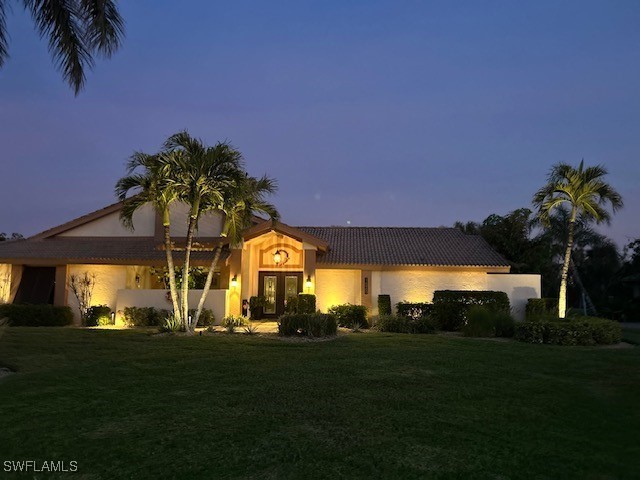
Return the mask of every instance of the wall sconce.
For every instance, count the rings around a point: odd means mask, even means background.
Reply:
[[[114,325],[115,325],[116,312],[115,314],[115,312],[111,312],[110,316],[111,318],[111,324]]]
[[[284,250],[277,249],[274,254],[273,256],[273,260],[276,266],[277,265],[283,265],[288,262],[289,257],[288,253]]]
[[[231,287],[236,288],[238,284],[237,277],[237,275],[234,275],[232,278],[230,283]]]
[[[305,285],[307,289],[310,289],[312,285],[312,283],[310,275],[309,274],[305,282]]]

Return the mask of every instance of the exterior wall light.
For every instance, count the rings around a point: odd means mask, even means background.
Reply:
[[[231,284],[230,282],[231,287],[236,288],[238,284],[237,277],[237,275],[234,275],[231,280]]]
[[[310,289],[312,285],[312,283],[310,275],[309,274],[305,282],[305,285],[307,289]]]
[[[277,249],[274,254],[273,256],[273,260],[276,266],[277,265],[283,265],[288,262],[289,257],[288,253],[284,250]]]

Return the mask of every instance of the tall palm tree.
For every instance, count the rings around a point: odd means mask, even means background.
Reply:
[[[218,211],[224,215],[223,226],[220,240],[214,249],[214,253],[202,294],[195,314],[194,325],[197,324],[212,282],[215,268],[219,261],[224,246],[228,244],[232,247],[238,245],[242,240],[242,232],[253,224],[255,215],[264,214],[276,222],[279,218],[279,214],[275,206],[266,201],[265,197],[276,192],[277,186],[276,181],[266,176],[256,178],[243,174],[237,181],[229,185],[223,195],[223,202],[219,204],[208,198],[204,209]]]
[[[85,71],[93,67],[95,56],[109,57],[119,48],[124,32],[124,24],[114,0],[20,0],[26,10],[30,12],[40,36],[48,38],[49,50],[58,69],[62,71],[63,78],[68,82],[77,95],[83,87],[86,79]],[[0,0],[0,69],[8,57],[8,36],[6,26],[6,15],[9,8],[9,0]]]
[[[131,156],[127,165],[127,175],[118,181],[115,188],[116,194],[123,204],[120,214],[121,220],[125,226],[133,229],[133,217],[136,211],[146,204],[151,204],[162,219],[164,235],[164,246],[168,270],[171,300],[175,317],[178,322],[183,322],[180,307],[172,252],[173,248],[170,233],[170,206],[178,200],[178,194],[171,180],[173,168],[171,158],[162,153],[155,155],[150,155],[140,152],[136,152]]]
[[[575,225],[579,218],[585,221],[594,221],[598,223],[609,223],[611,217],[605,206],[610,205],[614,213],[624,205],[621,195],[602,179],[608,172],[603,166],[585,167],[582,160],[577,169],[568,164],[560,163],[553,166],[548,176],[547,184],[537,191],[533,199],[533,204],[538,208],[538,216],[543,225],[549,225],[553,212],[562,205],[566,205],[570,213],[568,220],[568,230],[561,276],[559,299],[559,318],[565,318],[567,305],[566,293],[567,289],[567,279],[574,239]]]
[[[212,147],[208,147],[199,139],[192,137],[185,130],[169,137],[164,146],[167,157],[171,159],[173,176],[169,180],[178,196],[180,201],[189,206],[189,214],[183,267],[181,305],[183,318],[187,320],[187,332],[193,332],[198,319],[193,317],[189,321],[188,288],[188,281],[192,248],[195,231],[199,220],[207,205],[219,206],[223,204],[225,196],[242,176],[243,166],[241,154],[227,143],[221,142]]]

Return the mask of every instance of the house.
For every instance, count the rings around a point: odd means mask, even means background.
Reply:
[[[393,304],[402,301],[431,301],[435,290],[494,290],[507,292],[516,317],[522,317],[527,298],[540,298],[540,275],[511,275],[509,263],[480,237],[466,234],[455,228],[329,227],[291,226],[282,223],[255,219],[255,225],[244,232],[242,245],[235,248],[226,247],[215,270],[214,282],[205,306],[212,309],[218,320],[229,314],[240,315],[243,301],[260,294],[267,299],[266,316],[275,318],[283,312],[286,298],[301,292],[317,295],[317,308],[323,311],[335,304],[349,303],[366,305],[372,314],[377,314],[378,294],[389,294]],[[117,314],[117,322],[122,322],[122,310],[128,306],[150,306],[169,309],[165,286],[158,276],[165,264],[165,254],[162,244],[162,224],[151,206],[146,206],[134,214],[134,230],[125,229],[119,218],[121,204],[117,203],[22,240],[0,243],[0,301],[22,303],[50,303],[56,305],[71,305],[76,312],[78,303],[68,287],[70,276],[87,272],[97,277],[91,304],[106,304]],[[207,268],[212,260],[212,247],[220,238],[222,219],[221,214],[210,214],[200,219],[192,265]],[[174,256],[178,265],[182,254],[179,250],[186,236],[186,207],[177,206],[171,210],[171,231],[177,250]],[[196,305],[201,291],[191,292],[190,305]]]

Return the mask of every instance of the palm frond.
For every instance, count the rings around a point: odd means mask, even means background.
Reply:
[[[6,6],[4,1],[0,0],[0,67],[2,67],[8,57],[8,35],[6,27]]]
[[[84,39],[85,43],[90,50],[98,52],[107,58],[114,54],[121,44],[121,39],[124,35],[124,21],[120,15],[114,1],[110,0],[81,0],[80,4],[83,16],[83,23],[85,27],[84,34]]]
[[[90,50],[83,40],[84,28],[82,21],[83,12],[79,8],[77,2],[72,0],[24,0],[25,6],[31,13],[41,38],[48,37],[49,49],[56,65],[62,72],[64,79],[71,85],[76,96],[83,87],[86,79],[85,70],[92,68],[94,63]]]

